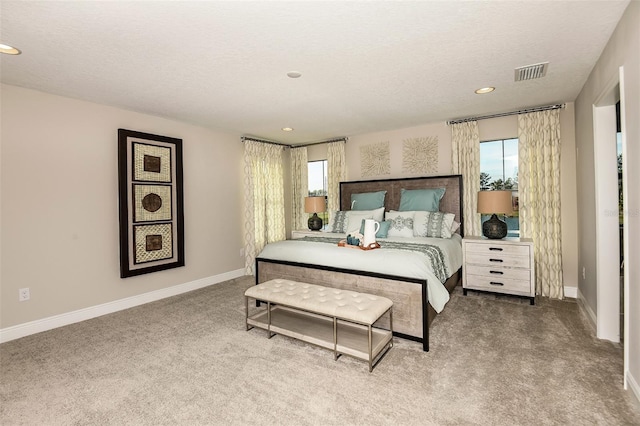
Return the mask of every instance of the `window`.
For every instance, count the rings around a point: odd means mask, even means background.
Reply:
[[[508,237],[519,237],[518,189],[518,138],[510,139],[480,142],[480,186],[481,190],[512,190],[513,210],[513,214],[505,218],[508,229]],[[483,222],[489,219],[490,215],[482,215],[481,220]]]
[[[327,191],[327,160],[320,160],[318,161],[312,161],[308,162],[308,186],[309,196],[324,196],[326,201]],[[328,225],[328,212],[317,213],[318,215],[323,221],[324,226]]]

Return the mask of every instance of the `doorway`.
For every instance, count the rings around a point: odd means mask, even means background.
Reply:
[[[628,186],[626,177],[627,165],[627,145],[625,128],[624,69],[620,66],[618,74],[612,79],[593,106],[596,227],[596,279],[597,293],[596,316],[596,333],[598,338],[623,343],[624,368],[624,388],[627,389],[627,377],[629,366],[629,347],[624,342],[628,342],[629,324],[628,300],[629,290],[629,274],[624,272],[624,258],[628,259],[629,243],[628,227],[620,226],[625,217],[624,201],[628,199]]]
[[[594,106],[594,137],[596,216],[596,243],[597,283],[596,332],[598,338],[609,340],[616,343],[620,341],[620,237],[617,159],[616,136],[616,103],[619,99],[619,88],[616,83]]]

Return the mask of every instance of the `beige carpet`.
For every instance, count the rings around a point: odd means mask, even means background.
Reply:
[[[225,424],[446,425],[473,424],[492,425],[588,425],[640,424],[640,409],[631,394],[622,390],[622,352],[619,346],[595,340],[582,318],[575,303],[540,300],[535,307],[519,299],[474,293],[464,298],[458,288],[445,310],[433,323],[430,353],[423,353],[419,344],[397,339],[394,347],[371,374],[363,362],[345,356],[334,362],[331,352],[278,336],[267,340],[264,330],[245,331],[243,291],[253,280],[247,277],[107,316],[28,337],[0,345],[0,425],[99,425]]]

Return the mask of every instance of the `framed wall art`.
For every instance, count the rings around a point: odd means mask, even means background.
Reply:
[[[184,254],[184,232],[182,146],[182,140],[124,129],[118,129],[119,204],[120,238],[120,270],[122,278],[178,267],[185,265]]]

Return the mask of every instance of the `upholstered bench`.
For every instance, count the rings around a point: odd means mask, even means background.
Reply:
[[[370,372],[393,345],[393,336],[392,301],[384,297],[282,279],[274,279],[249,288],[245,293],[246,330],[256,327],[266,330],[270,339],[275,333],[294,338],[333,350],[335,359],[344,354],[368,361]],[[250,315],[249,308],[249,298],[266,304],[266,309],[259,309]],[[373,326],[388,312],[388,329]]]

